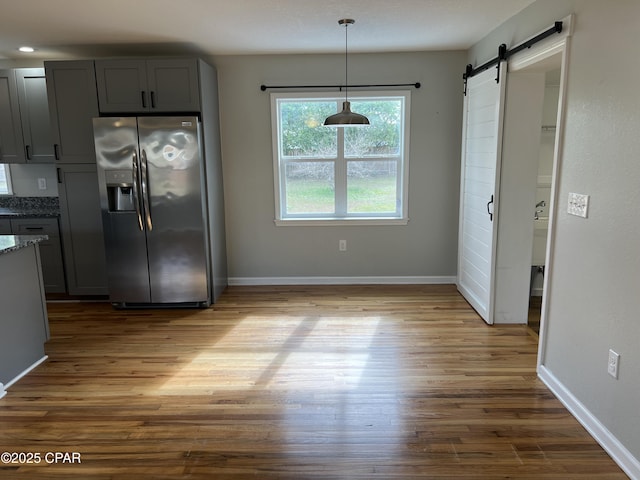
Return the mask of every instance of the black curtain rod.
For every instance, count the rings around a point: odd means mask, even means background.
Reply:
[[[483,71],[487,70],[491,66],[499,64],[499,61],[506,60],[511,56],[527,48],[531,48],[535,44],[544,39],[556,33],[561,33],[563,28],[563,21],[556,21],[553,27],[547,30],[511,49],[508,49],[505,44],[501,44],[498,48],[498,56],[492,59],[480,66],[475,68],[470,64],[467,65],[463,78],[465,80]]]
[[[337,88],[341,91],[346,85],[299,85],[277,86],[269,86],[264,84],[260,86],[260,91],[265,91],[268,89],[314,89]],[[417,88],[417,89],[421,87],[421,83],[417,82],[416,83],[396,84],[391,84],[347,85],[348,88],[365,88],[388,87],[408,87],[408,86]]]

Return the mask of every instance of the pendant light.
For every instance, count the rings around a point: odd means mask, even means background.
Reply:
[[[348,99],[348,39],[347,34],[348,26],[354,24],[356,20],[350,19],[342,19],[338,21],[338,25],[344,25],[345,29],[345,99],[342,111],[326,118],[324,122],[324,126],[334,126],[336,127],[369,125],[370,123],[366,116],[351,111]]]

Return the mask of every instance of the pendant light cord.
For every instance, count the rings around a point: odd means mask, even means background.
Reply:
[[[345,101],[348,101],[348,29],[349,23],[345,21]]]

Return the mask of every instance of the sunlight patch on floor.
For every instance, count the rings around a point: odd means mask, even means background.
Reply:
[[[371,346],[381,320],[379,316],[335,317],[293,316],[246,316],[214,345],[206,347],[156,390],[157,394],[176,395],[204,395],[223,390],[233,391],[255,389],[286,390],[343,390],[357,387],[370,359]]]

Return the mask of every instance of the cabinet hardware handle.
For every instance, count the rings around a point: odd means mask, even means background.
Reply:
[[[491,195],[490,201],[488,202],[487,203],[487,213],[488,213],[490,217],[490,221],[493,221],[493,212],[491,212],[490,207],[490,205],[494,203],[494,195]]]
[[[146,102],[146,93],[145,91],[141,91],[142,105],[143,108],[145,108],[147,107]]]
[[[25,145],[26,155],[27,160],[31,160],[31,156],[30,147],[29,145]]]
[[[39,231],[43,230],[43,227],[26,227],[24,228],[28,231]]]
[[[56,170],[57,180],[58,184],[62,184],[61,174],[61,170],[60,168],[56,168]]]
[[[153,91],[150,92],[151,102],[151,108],[156,108],[155,99],[155,92]]]
[[[59,144],[54,144],[54,156],[55,160],[60,160],[60,155]]]

